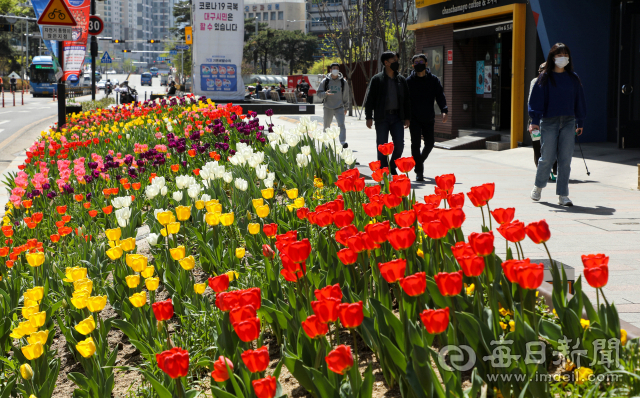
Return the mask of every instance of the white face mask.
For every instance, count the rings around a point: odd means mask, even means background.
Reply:
[[[563,56],[564,57],[559,57],[555,58],[555,65],[560,68],[564,68],[569,62],[569,57]]]
[[[339,70],[331,70],[331,74],[334,76],[337,76],[339,74]]]

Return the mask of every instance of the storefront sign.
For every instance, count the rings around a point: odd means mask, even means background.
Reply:
[[[192,55],[193,59],[194,93],[198,95],[203,95],[216,100],[240,100],[244,98],[244,85],[241,75],[241,66],[243,54],[244,29],[243,0],[234,0],[230,2],[223,2],[201,1],[195,0],[194,4],[193,19],[193,48]]]
[[[485,71],[484,65],[484,61],[476,61],[476,95],[480,95],[484,94],[484,69]]]
[[[450,0],[445,2],[429,5],[422,8],[418,8],[418,23],[426,22],[449,17],[493,8],[516,3],[526,3],[526,0]]]
[[[513,23],[512,19],[507,21],[488,24],[481,24],[477,26],[473,26],[454,30],[454,40],[460,40],[474,37],[489,36],[496,35],[500,33],[511,32],[513,29]]]
[[[448,50],[447,53],[447,64],[452,64],[453,62],[453,50]]]

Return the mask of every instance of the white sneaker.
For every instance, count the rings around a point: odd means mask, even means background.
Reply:
[[[571,200],[570,200],[568,196],[559,196],[558,204],[564,206],[573,206],[573,204]]]
[[[541,198],[541,194],[542,188],[540,188],[536,186],[535,185],[531,192],[531,196],[530,194],[531,199],[535,201],[539,201]]]

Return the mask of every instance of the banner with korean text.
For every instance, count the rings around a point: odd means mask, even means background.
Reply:
[[[241,65],[243,56],[244,34],[244,27],[243,0],[233,0],[225,2],[194,0],[192,16],[193,20],[193,47],[192,51],[193,63],[193,92],[198,95],[202,95],[215,100],[242,100],[244,96],[244,85],[241,75]]]

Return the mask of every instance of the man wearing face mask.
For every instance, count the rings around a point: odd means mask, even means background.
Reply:
[[[347,148],[346,135],[345,119],[349,106],[350,100],[348,84],[339,71],[339,63],[332,63],[330,67],[332,71],[321,82],[317,91],[317,96],[323,100],[324,120],[324,130],[330,127],[334,117],[334,115],[340,129],[339,141],[343,148]]]
[[[388,143],[390,133],[394,146],[390,164],[386,163],[388,158],[378,151],[378,159],[381,163],[381,167],[389,167],[392,175],[397,175],[395,160],[401,157],[404,149],[404,129],[410,127],[411,111],[411,106],[409,92],[406,79],[398,73],[399,65],[397,52],[386,51],[382,54],[380,61],[384,66],[384,70],[372,78],[369,86],[369,90],[365,104],[366,124],[368,128],[372,127],[375,120],[376,140],[376,146]]]
[[[442,114],[442,122],[446,123],[447,119],[448,109],[445,98],[442,85],[438,78],[434,75],[426,68],[427,58],[424,54],[414,55],[412,59],[414,70],[407,79],[412,107],[410,131],[411,139],[411,152],[416,164],[415,171],[417,176],[416,181],[420,182],[424,181],[424,163],[435,145],[434,128],[435,119],[434,100],[438,105]],[[420,148],[422,138],[424,140],[425,145],[421,153]]]

